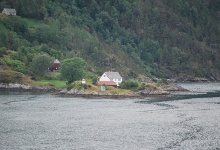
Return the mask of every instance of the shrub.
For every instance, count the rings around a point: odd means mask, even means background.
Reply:
[[[125,80],[127,81],[123,81],[120,85],[121,88],[124,89],[137,89],[139,85],[140,84],[136,81],[134,80]]]
[[[69,86],[71,90],[73,88],[79,90],[80,90],[84,88],[85,88],[86,90],[87,86],[86,84],[81,84],[83,83],[77,81],[73,83],[68,85],[68,88]]]
[[[158,81],[157,79],[157,84],[158,86],[164,84],[168,84],[168,83],[166,79],[159,79]]]
[[[28,72],[26,68],[24,63],[18,60],[6,59],[5,60],[6,64],[14,70],[25,74]]]
[[[53,58],[49,56],[45,55],[37,55],[39,56],[35,56],[31,64],[31,68],[34,73],[41,76],[44,75],[46,74],[44,73],[46,73],[48,69],[51,65],[53,61]]]
[[[0,49],[0,57],[4,57],[2,56],[8,53],[6,53],[6,48],[2,47]]]
[[[146,86],[146,84],[145,83],[141,83],[141,84],[138,88],[138,90],[144,90]]]
[[[87,84],[83,84],[83,88],[86,89],[88,89],[88,85]]]
[[[92,83],[93,85],[97,85],[97,78],[95,77],[92,78]]]

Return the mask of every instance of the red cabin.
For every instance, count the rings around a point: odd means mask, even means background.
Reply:
[[[55,59],[51,67],[49,68],[51,71],[59,69],[60,65],[60,63],[58,59]]]

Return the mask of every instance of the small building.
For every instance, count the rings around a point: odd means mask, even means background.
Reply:
[[[82,84],[86,84],[86,81],[84,77],[82,80]]]
[[[101,86],[101,92],[107,91],[106,90],[106,86]]]
[[[8,8],[4,8],[2,12],[4,14],[10,16],[16,16],[16,10],[14,9]]]
[[[119,86],[122,81],[122,79],[121,75],[117,72],[105,72],[100,78],[98,82],[99,85],[114,86]]]
[[[52,65],[49,69],[52,71],[54,70],[58,70],[60,66],[60,61],[57,59],[55,59]]]

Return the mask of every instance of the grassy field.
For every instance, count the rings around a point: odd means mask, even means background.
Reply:
[[[57,88],[63,88],[67,87],[66,81],[56,80],[42,80],[38,81],[32,81],[31,84],[33,86],[51,86]]]
[[[41,22],[39,22],[35,20],[26,18],[22,18],[22,20],[26,22],[28,26],[29,27],[33,27],[41,24],[39,23]]]

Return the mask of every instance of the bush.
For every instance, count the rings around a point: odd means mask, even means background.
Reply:
[[[28,72],[26,68],[24,63],[18,60],[6,59],[5,60],[6,64],[14,70],[25,74]]]
[[[146,86],[146,84],[145,83],[141,83],[141,84],[138,88],[138,90],[144,90]]]
[[[6,53],[6,48],[0,48],[0,57],[4,57],[2,56],[8,53]]]
[[[167,80],[165,79],[159,79],[161,80],[157,80],[157,84],[158,86],[164,84],[168,84]]]
[[[83,88],[86,89],[88,89],[88,85],[87,84],[83,84]]]
[[[95,77],[92,78],[92,83],[93,85],[97,85],[97,78]]]
[[[19,72],[8,70],[0,70],[0,82],[3,83],[28,83],[29,81],[27,77],[23,74]]]
[[[85,84],[81,84],[83,83],[77,81],[73,83],[68,85],[68,90],[73,89],[81,90],[82,89],[86,89],[89,87]]]
[[[140,84],[136,81],[134,80],[125,80],[127,81],[123,81],[120,85],[121,88],[124,89],[137,89],[139,85]]]
[[[52,65],[53,59],[52,57],[45,55],[37,55],[39,56],[35,56],[35,58],[34,58],[32,63],[31,64],[32,71],[36,74],[42,76],[43,74],[44,76],[50,66]]]

